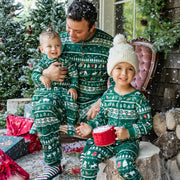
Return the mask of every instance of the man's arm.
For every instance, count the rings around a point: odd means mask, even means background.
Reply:
[[[52,81],[54,81],[63,82],[66,77],[66,75],[68,71],[67,67],[60,67],[61,63],[59,62],[54,62],[56,63],[52,63],[47,69],[43,70],[43,75],[47,77]]]

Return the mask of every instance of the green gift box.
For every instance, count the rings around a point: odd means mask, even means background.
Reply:
[[[10,157],[14,160],[15,160],[29,153],[29,144],[26,142],[25,141],[23,137],[14,136],[0,135],[0,149]]]

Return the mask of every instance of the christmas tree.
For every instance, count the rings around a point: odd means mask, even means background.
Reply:
[[[26,66],[23,66],[23,70],[25,74],[25,75],[21,77],[21,82],[26,82],[28,86],[27,86],[23,88],[23,96],[27,97],[31,97],[33,94],[34,88],[33,83],[31,79],[31,75],[33,68],[41,58],[43,54],[40,54],[38,50],[39,40],[39,35],[42,31],[43,30],[47,30],[49,26],[50,27],[59,33],[60,33],[65,30],[65,25],[66,15],[65,11],[66,3],[60,2],[56,0],[37,0],[35,3],[35,8],[30,10],[29,15],[27,21],[28,26],[27,31],[27,37],[26,42],[27,40],[26,48],[28,51],[29,58]]]
[[[1,26],[0,31],[0,97],[1,101],[16,97],[16,98],[21,97],[21,89],[26,85],[18,80],[23,75],[23,71],[21,67],[26,64],[27,59],[25,46],[26,42],[24,34],[24,21],[19,19],[18,18],[19,13],[24,10],[22,4],[18,3],[19,4],[14,4],[14,0],[1,0],[0,3],[0,22]]]

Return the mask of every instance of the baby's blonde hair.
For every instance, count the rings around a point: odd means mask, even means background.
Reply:
[[[59,38],[60,40],[60,38],[59,34],[55,31],[51,29],[46,30],[42,31],[40,35],[39,36],[39,44],[42,45],[43,39],[46,38],[50,39]]]

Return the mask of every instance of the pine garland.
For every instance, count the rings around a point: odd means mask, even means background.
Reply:
[[[167,0],[139,0],[139,1],[141,8],[142,13],[147,17],[148,25],[147,30],[146,28],[145,32],[152,40],[156,48],[155,50],[167,54],[172,48],[177,47],[180,49],[180,23],[180,18],[172,22],[168,17],[166,13],[165,7],[167,3]]]

